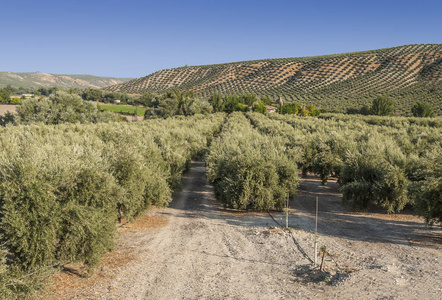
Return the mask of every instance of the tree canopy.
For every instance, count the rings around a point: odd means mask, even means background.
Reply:
[[[412,110],[413,116],[418,117],[433,117],[434,115],[434,113],[430,105],[427,104],[422,102],[417,102],[412,108]]]
[[[392,99],[382,96],[373,100],[371,111],[372,114],[382,116],[386,116],[393,115],[394,109],[394,102]]]
[[[94,103],[82,100],[80,96],[74,94],[70,94],[66,92],[59,91],[52,94],[46,99],[41,99],[33,98],[24,100],[21,106],[17,108],[18,123],[27,124],[39,122],[47,124],[74,123],[91,123],[111,121],[115,121],[118,117],[114,114],[110,112],[100,112]]]

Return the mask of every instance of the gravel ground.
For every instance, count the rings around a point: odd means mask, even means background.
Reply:
[[[268,214],[253,212],[246,213],[223,209],[214,199],[212,187],[206,181],[204,163],[195,161],[189,172],[185,174],[183,190],[175,195],[170,208],[151,210],[144,219],[149,221],[146,226],[135,226],[121,232],[115,258],[109,260],[118,261],[118,255],[128,258],[122,264],[106,265],[92,278],[70,278],[77,284],[70,284],[53,294],[56,299],[398,299],[441,299],[441,244],[442,234],[439,228],[430,229],[425,226],[423,220],[408,214],[388,215],[381,213],[355,213],[342,206],[337,184],[332,182],[322,187],[318,178],[310,177],[303,179],[298,195],[292,201],[289,222],[291,230],[281,230]],[[321,272],[312,266],[313,257],[315,196],[319,196],[319,246],[325,245],[329,254],[325,258],[325,270]],[[271,213],[277,222],[285,225],[285,216],[281,213]]]

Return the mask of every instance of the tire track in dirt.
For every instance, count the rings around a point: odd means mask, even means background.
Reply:
[[[325,244],[342,266],[353,266],[356,270],[335,286],[329,284],[324,280],[318,282],[298,271],[310,269],[310,263],[297,249],[288,233],[274,227],[274,223],[267,213],[245,212],[224,209],[215,201],[212,187],[206,182],[204,162],[194,161],[189,172],[185,173],[182,191],[174,194],[174,199],[169,208],[152,210],[146,215],[155,218],[167,218],[165,226],[121,233],[119,250],[130,249],[137,258],[117,269],[111,280],[102,280],[87,290],[70,292],[64,299],[319,299],[372,299],[378,297],[437,299],[440,292],[437,279],[442,270],[437,259],[440,255],[440,247],[415,246],[405,243],[401,232],[410,236],[418,236],[423,227],[414,220],[397,222],[389,220],[376,219],[371,215],[353,214],[341,208],[339,192],[332,183],[326,188],[320,188],[314,177],[303,181],[299,194],[292,202],[293,207],[290,218],[290,226],[296,228],[292,232],[298,244],[312,257],[314,216],[314,199],[317,194],[324,196],[320,205],[320,245]],[[271,213],[279,223],[284,223],[284,215],[280,213]],[[376,234],[386,229],[395,231],[376,238]],[[364,225],[375,226],[375,230],[365,230]],[[327,267],[332,268],[332,262],[327,260]]]

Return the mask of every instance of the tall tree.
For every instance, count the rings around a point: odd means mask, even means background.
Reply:
[[[9,103],[10,101],[10,93],[4,89],[0,89],[0,103]]]
[[[417,102],[412,108],[412,110],[413,116],[418,117],[433,117],[434,115],[434,113],[430,105],[427,104],[422,102]]]
[[[382,116],[386,116],[393,115],[394,109],[394,101],[391,99],[384,96],[377,97],[379,98],[374,99],[372,104],[371,111],[372,114]]]
[[[209,100],[209,103],[212,105],[214,113],[215,112],[220,112],[224,110],[224,103],[222,99],[220,94],[216,93],[214,93]]]

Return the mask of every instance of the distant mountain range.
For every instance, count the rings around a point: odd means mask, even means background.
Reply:
[[[344,111],[348,107],[358,108],[370,104],[373,98],[381,95],[393,98],[396,102],[396,107],[402,115],[410,112],[411,106],[417,101],[424,101],[431,105],[437,114],[442,114],[442,44],[417,44],[367,51],[311,57],[268,59],[199,66],[188,66],[158,71],[147,76],[104,88],[106,90],[132,93],[155,92],[164,92],[171,89],[192,90],[203,97],[210,97],[213,93],[228,94],[235,94],[251,93],[268,96],[274,99],[282,98],[287,102],[294,101],[332,110]]]
[[[52,87],[56,86],[62,88],[84,88],[88,87],[95,88],[103,88],[111,85],[120,84],[129,81],[134,78],[124,78],[102,77],[87,75],[65,75],[42,73],[40,72],[24,73],[0,72],[0,89],[10,85],[13,87],[35,88],[44,87]]]

